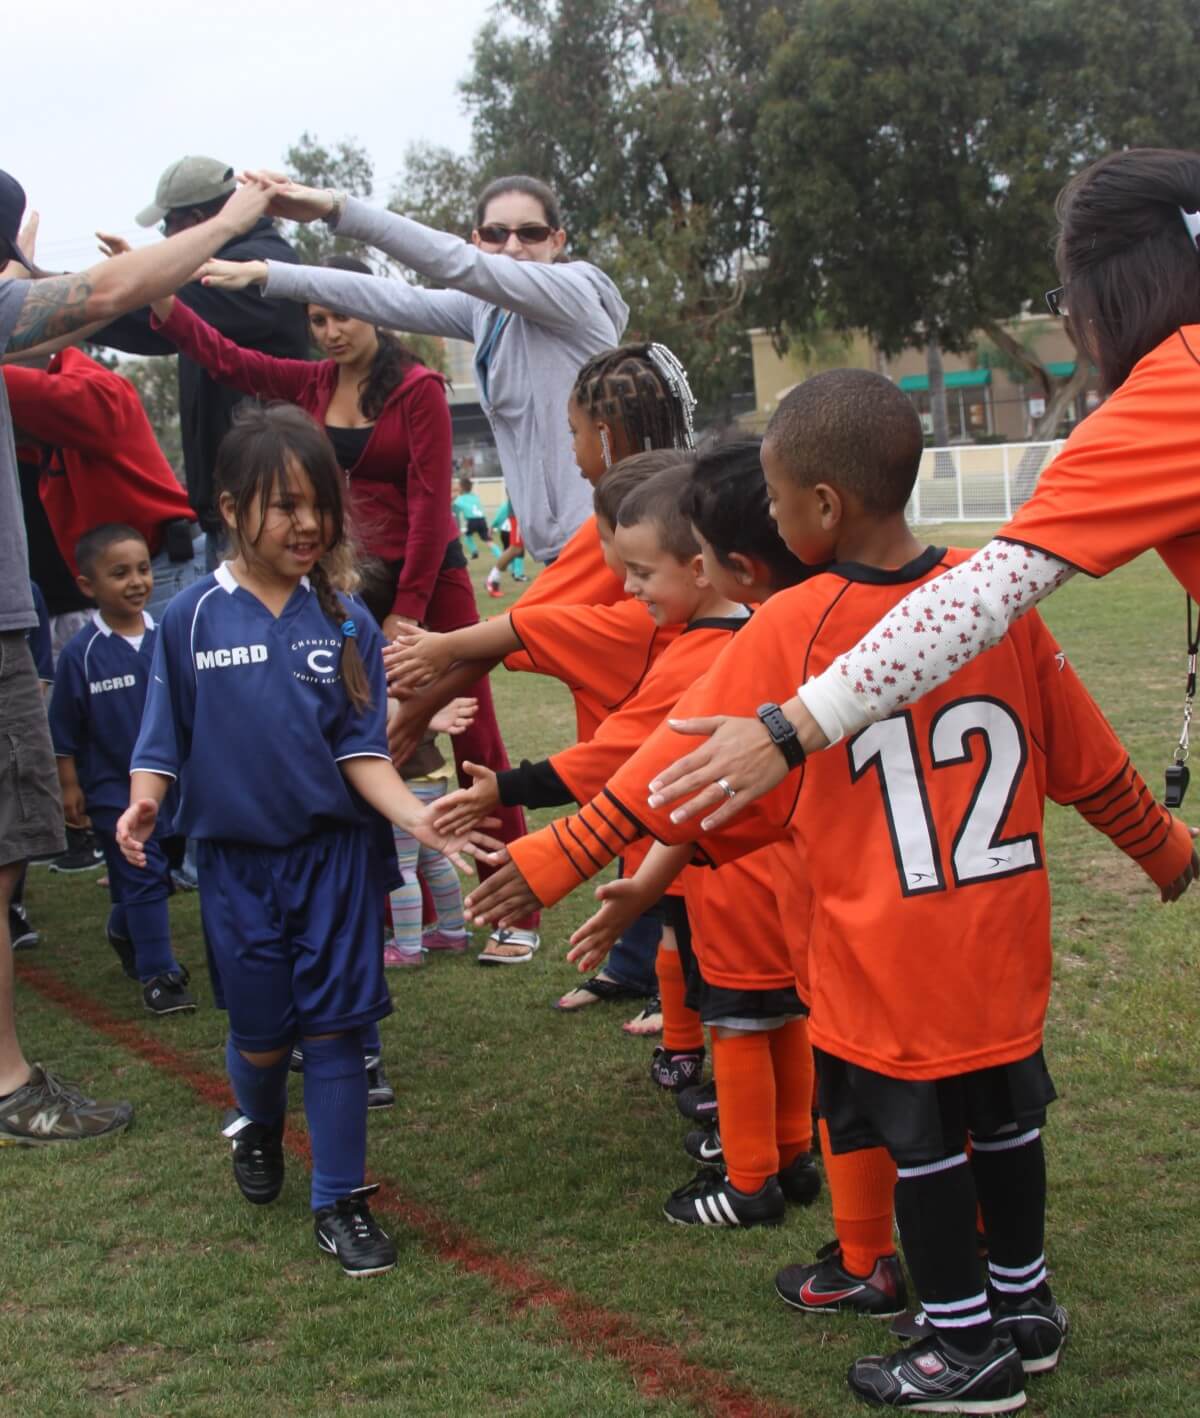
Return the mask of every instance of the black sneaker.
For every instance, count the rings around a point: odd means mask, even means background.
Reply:
[[[368,1085],[368,1109],[380,1109],[392,1107],[395,1103],[395,1091],[386,1078],[379,1055],[366,1055],[364,1060],[366,1069]]]
[[[700,1128],[688,1132],[684,1139],[684,1150],[695,1160],[706,1166],[724,1168],[724,1156],[719,1133],[716,1129]]]
[[[945,1338],[935,1331],[926,1339],[887,1356],[871,1356],[858,1359],[849,1368],[847,1379],[853,1393],[871,1403],[915,1412],[1000,1414],[1015,1411],[1025,1405],[1024,1376],[1018,1352],[1008,1337],[994,1337],[981,1354],[963,1354],[953,1349]]]
[[[660,1087],[667,1090],[678,1091],[700,1081],[706,1051],[703,1046],[695,1050],[671,1051],[660,1045],[655,1047],[650,1067],[650,1078]]]
[[[47,864],[50,871],[68,874],[94,870],[102,866],[104,861],[103,853],[97,846],[92,830],[66,826],[67,850],[56,856]]]
[[[27,1083],[0,1100],[0,1145],[40,1146],[55,1143],[88,1140],[122,1131],[133,1121],[133,1105],[128,1102],[98,1102],[87,1097],[78,1088],[35,1063],[31,1067]]]
[[[25,907],[21,904],[11,903],[8,910],[8,920],[12,950],[32,949],[38,945],[40,938],[39,933],[30,925]]]
[[[1047,1287],[1046,1298],[1040,1299],[1033,1296],[1007,1297],[994,1290],[989,1291],[994,1325],[997,1335],[1011,1337],[1020,1355],[1024,1372],[1028,1374],[1047,1373],[1056,1368],[1062,1348],[1069,1332],[1069,1322],[1066,1310],[1054,1300]]]
[[[787,1305],[808,1312],[848,1312],[876,1318],[889,1318],[904,1310],[907,1303],[907,1292],[898,1257],[894,1254],[878,1258],[869,1276],[862,1278],[851,1275],[841,1264],[841,1248],[835,1240],[818,1250],[816,1263],[787,1266],[776,1273],[776,1292]]]
[[[676,1106],[682,1116],[703,1126],[716,1127],[718,1120],[717,1096],[715,1081],[711,1080],[704,1083],[698,1083],[680,1090],[676,1095]]]
[[[785,1200],[776,1177],[770,1177],[758,1191],[750,1194],[740,1192],[723,1176],[704,1170],[689,1183],[673,1192],[664,1207],[664,1214],[673,1224],[719,1227],[748,1227],[758,1225],[779,1225],[784,1218]]]
[[[127,978],[135,981],[139,980],[136,967],[136,954],[132,940],[114,931],[110,928],[105,928],[108,942],[120,961],[122,971]]]
[[[337,1258],[345,1274],[357,1278],[385,1273],[395,1266],[397,1257],[394,1243],[373,1218],[367,1199],[379,1189],[377,1184],[358,1188],[347,1197],[317,1210],[313,1221],[318,1247],[324,1252]]]
[[[787,1167],[781,1168],[778,1179],[786,1200],[794,1204],[806,1206],[811,1205],[819,1196],[822,1184],[820,1171],[811,1152],[806,1152],[797,1155]]]
[[[161,1016],[196,1010],[196,1002],[186,988],[187,974],[182,969],[160,976],[154,977],[143,985],[143,998],[145,1010],[157,1016]]]
[[[269,1204],[279,1196],[284,1180],[284,1161],[282,1145],[285,1123],[284,1119],[272,1127],[257,1123],[234,1108],[226,1112],[223,1122],[222,1135],[231,1140],[233,1175],[246,1201],[256,1205]]]

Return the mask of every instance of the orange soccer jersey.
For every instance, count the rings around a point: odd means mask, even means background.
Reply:
[[[1050,897],[1042,843],[1044,798],[1074,805],[1162,886],[1180,874],[1192,854],[1189,835],[1155,800],[1036,612],[1017,621],[1004,640],[909,708],[810,759],[703,846],[718,861],[791,825],[815,899],[809,955],[812,1042],[834,1055],[897,1078],[942,1077],[1022,1059],[1040,1046],[1050,980]],[[932,549],[895,573],[847,565],[774,596],[675,710],[675,715],[750,715],[763,700],[781,700],[865,633],[914,586],[970,554]],[[604,808],[608,822],[644,826],[666,841],[682,841],[699,831],[697,823],[671,824],[669,808],[649,809],[645,786],[687,746],[664,725],[622,769],[622,784],[610,783]]]
[[[1197,445],[1196,412],[1200,407],[1200,324],[1180,328],[1143,358],[1113,395],[1074,430],[1063,449],[1041,476],[1035,494],[996,535],[1037,548],[1096,576],[1103,576],[1152,547],[1191,595],[1200,599],[1200,499],[1196,494]]]

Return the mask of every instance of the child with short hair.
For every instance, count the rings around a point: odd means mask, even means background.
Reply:
[[[150,552],[144,537],[127,524],[107,523],[85,532],[76,545],[77,585],[97,605],[90,622],[73,636],[59,656],[48,716],[67,821],[78,826],[90,820],[107,865],[111,904],[107,935],[126,976],[141,983],[144,1007],[156,1017],[191,1011],[197,1006],[187,987],[189,974],[173,955],[167,903],[171,891],[170,870],[162,841],[172,833],[170,810],[162,813],[145,848],[146,869],[133,870],[116,845],[117,821],[128,804],[130,762],[145,704],[157,634],[154,621],[144,608],[154,589]]]
[[[863,636],[908,590],[973,554],[920,546],[903,514],[919,464],[923,438],[911,404],[889,381],[864,370],[817,374],[786,396],[766,432],[762,461],[780,534],[799,557],[828,565],[825,574],[771,600],[625,771],[641,827],[668,841],[688,840],[699,830],[653,795],[657,774],[679,755],[672,731],[707,732],[714,721],[687,715],[757,713],[796,772],[701,845],[717,861],[788,825],[802,854],[817,904],[810,944],[811,1034],[817,1055],[820,1105],[834,1153],[883,1144],[897,1163],[896,1212],[909,1269],[928,1320],[928,1336],[894,1354],[858,1359],[847,1376],[853,1392],[876,1404],[917,1411],[1009,1413],[1025,1404],[1024,1375],[1054,1369],[1067,1333],[1067,1316],[1049,1289],[1044,1252],[1045,1164],[1041,1130],[1054,1093],[1041,1048],[1051,973],[1049,889],[1042,838],[1045,797],[1073,806],[1142,868],[1169,902],[1183,893],[1198,866],[1189,831],[1158,804],[1037,613],[1023,615],[999,644],[907,709],[860,732],[840,750],[800,760],[772,704]],[[970,608],[951,603],[926,635],[947,635]],[[986,1282],[976,1246],[977,1202],[987,1233]],[[877,650],[886,679],[888,651]]]
[[[391,1011],[382,965],[382,867],[392,842],[383,817],[460,862],[488,838],[444,839],[392,768],[386,737],[382,637],[360,601],[334,589],[325,560],[345,541],[343,481],[332,446],[319,427],[298,408],[245,406],[221,446],[216,470],[220,513],[236,545],[236,556],[174,599],[164,615],[141,732],[133,753],[129,806],[118,823],[118,839],[127,859],[142,867],[161,801],[176,778],[181,784],[179,824],[197,844],[201,910],[211,954],[214,991],[230,1014],[226,1062],[237,1105],[226,1123],[236,1182],[248,1202],[273,1202],[282,1188],[287,1075],[293,1041],[302,1042],[305,1107],[312,1147],[312,1205],[317,1246],[352,1276],[375,1275],[395,1266],[395,1245],[372,1217],[364,1185],[368,1083],[364,1055],[369,1029]]]

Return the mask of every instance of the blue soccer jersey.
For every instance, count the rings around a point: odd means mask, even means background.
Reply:
[[[367,808],[350,789],[337,764],[358,755],[389,759],[386,734],[386,687],[380,629],[357,599],[341,596],[357,628],[357,642],[370,683],[371,703],[362,713],[353,709],[341,679],[342,631],[323,612],[305,577],[278,617],[236,581],[228,564],[176,595],[163,614],[146,707],[131,767],[178,778],[182,792],[176,827],[191,837],[282,848],[342,824],[363,825],[370,820]]]
[[[90,622],[69,641],[60,653],[49,708],[49,721],[55,754],[73,757],[90,814],[99,825],[112,825],[129,803],[129,777],[132,752],[139,733],[149,683],[157,633],[153,619],[143,611],[144,628],[140,648],[107,625],[99,611],[95,611]]]

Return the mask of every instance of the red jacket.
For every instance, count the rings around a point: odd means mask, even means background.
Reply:
[[[391,613],[423,621],[447,547],[459,535],[450,509],[452,430],[442,375],[418,364],[410,368],[381,411],[364,452],[347,476],[354,527],[365,549],[386,561],[403,561]],[[312,361],[280,358],[236,346],[177,299],[167,322],[151,322],[187,356],[217,380],[254,397],[292,401],[322,423],[337,383],[337,366],[332,360]]]
[[[163,523],[177,519],[196,520],[186,494],[159,447],[136,390],[128,380],[70,347],[52,358],[46,371],[6,364],[2,370],[18,442],[21,432],[51,447],[43,453],[39,492],[58,547],[73,575],[79,574],[73,551],[83,532],[105,522],[120,522],[134,527],[146,540],[153,556],[161,547]]]

